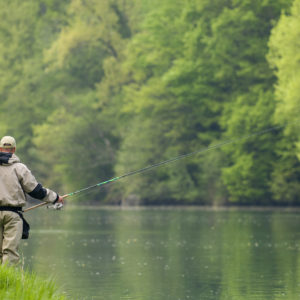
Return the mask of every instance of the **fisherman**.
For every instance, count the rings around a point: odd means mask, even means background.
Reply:
[[[4,136],[0,142],[0,263],[15,264],[19,261],[18,247],[23,234],[23,220],[21,212],[24,205],[25,207],[26,199],[25,193],[34,198],[54,204],[59,203],[63,204],[63,198],[53,191],[44,187],[39,183],[36,180],[27,166],[21,163],[19,159],[15,154],[16,148],[16,142],[14,138],[10,136]]]

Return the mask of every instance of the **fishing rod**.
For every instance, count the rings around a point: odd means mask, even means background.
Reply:
[[[192,152],[180,155],[176,157],[147,166],[143,168],[126,173],[120,176],[115,177],[108,180],[104,181],[98,183],[78,190],[64,195],[63,198],[67,198],[67,197],[75,195],[97,187],[111,183],[124,178],[130,176],[137,174],[146,172],[157,167],[186,158],[197,154],[220,148],[226,145],[242,141],[254,136],[262,135],[270,132],[276,130],[283,128],[290,124],[299,123],[300,121],[298,120],[294,122],[290,122],[283,125],[280,125],[269,128],[240,137],[224,141],[215,145],[206,147]],[[33,209],[49,204],[48,202],[44,202],[26,209],[22,212],[26,212]]]

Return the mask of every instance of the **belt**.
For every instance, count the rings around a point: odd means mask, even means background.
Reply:
[[[22,207],[5,206],[0,206],[0,211],[9,211],[16,212],[20,212],[22,211]]]
[[[4,206],[0,206],[0,211],[11,211],[17,213],[20,217],[22,219],[23,223],[22,239],[28,239],[29,235],[30,226],[24,218],[22,212],[23,214],[22,207]]]

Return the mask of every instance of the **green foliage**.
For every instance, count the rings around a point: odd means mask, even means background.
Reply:
[[[291,1],[252,0],[152,1],[109,0],[99,1],[66,0],[22,1],[15,0],[1,5],[0,46],[0,122],[2,134],[14,135],[17,139],[19,154],[44,184],[61,191],[68,192],[186,153],[214,145],[224,140],[243,136],[285,123],[297,117],[299,92],[299,51],[297,42],[299,35],[299,0],[295,0],[289,14],[283,14],[277,25],[282,9],[288,10]],[[117,203],[133,200],[145,204],[178,203],[196,204],[222,204],[230,202],[244,204],[297,203],[298,193],[300,146],[297,126],[287,126],[284,132],[279,131],[246,139],[211,152],[189,158],[132,178],[94,195],[94,199]],[[270,67],[276,67],[276,75]],[[277,75],[278,84],[274,90]]]
[[[20,300],[24,299],[29,300],[63,300],[67,298],[60,293],[52,280],[44,280],[39,278],[34,274],[15,268],[1,265],[0,270],[0,295],[1,299]]]
[[[48,178],[47,183],[62,190],[72,190],[88,185],[96,180],[103,180],[112,176],[112,165],[114,161],[115,148],[118,143],[118,138],[113,132],[115,124],[109,117],[110,115],[99,101],[95,93],[97,84],[101,83],[105,76],[104,64],[106,59],[117,58],[124,42],[123,35],[126,39],[130,32],[129,26],[125,35],[124,29],[127,25],[125,11],[130,8],[129,2],[119,1],[112,3],[106,1],[100,3],[96,1],[87,3],[80,1],[72,1],[68,9],[68,23],[51,46],[45,53],[45,60],[49,73],[56,77],[60,74],[74,85],[62,95],[61,103],[41,125],[35,126],[35,143],[40,150],[41,161],[47,162],[47,171],[51,165],[55,177]]]
[[[39,3],[38,1],[12,1],[8,4],[1,3],[1,20],[0,37],[1,41],[0,48],[0,99],[1,107],[0,114],[1,122],[5,124],[5,130],[4,134],[14,135],[18,141],[18,147],[23,154],[24,160],[28,162],[35,159],[30,154],[32,147],[32,127],[36,124],[43,122],[47,115],[60,100],[58,95],[63,88],[67,88],[66,83],[60,78],[55,78],[47,73],[47,69],[44,64],[42,55],[43,47],[47,47],[56,36],[61,27],[65,23],[64,10],[65,6],[68,1],[44,1]]]
[[[95,101],[95,95],[91,92],[90,95],[85,95],[85,102],[82,102],[82,95],[75,96],[65,103],[66,107],[58,109],[51,114],[43,125],[36,127],[35,132],[36,137],[34,140],[35,144],[39,145],[39,151],[36,155],[44,164],[40,166],[45,174],[51,170],[55,176],[49,178],[46,183],[50,186],[56,186],[62,191],[69,192],[94,182],[96,178],[105,180],[106,176],[112,176],[111,163],[114,157],[114,150],[111,144],[114,140],[109,131],[109,129],[103,121],[98,116],[92,105]],[[90,122],[92,117],[94,122]]]
[[[170,3],[156,10],[146,18],[140,33],[133,37],[128,47],[129,51],[123,66],[131,71],[132,81],[125,89],[125,112],[139,117],[133,117],[132,125],[126,131],[117,166],[122,165],[127,169],[133,153],[143,153],[133,156],[138,167],[150,161],[158,161],[210,145],[223,138],[232,138],[259,131],[274,125],[272,118],[274,112],[273,91],[274,77],[265,57],[268,50],[267,45],[273,19],[279,17],[282,4],[269,1],[233,1],[231,6],[228,1],[214,3],[206,0],[200,4],[191,0],[188,4],[182,4],[181,10],[171,10],[175,7]],[[187,203],[213,203],[217,196],[209,197],[212,188],[224,192],[222,180],[229,192],[229,200],[240,203],[268,203],[270,199],[269,184],[275,155],[273,146],[275,137],[270,134],[226,147],[227,160],[222,153],[217,154],[214,161],[216,170],[212,179],[209,175],[212,167],[206,163],[206,158],[191,159],[187,162],[183,161],[177,172],[175,166],[165,169],[163,177],[158,175],[163,171],[157,171],[151,178],[146,176],[124,186],[123,197],[133,192],[145,200],[151,192],[155,199],[167,197],[165,201],[178,198]]]
[[[266,129],[274,126],[273,116],[275,105],[273,87],[275,79],[266,59],[267,45],[272,24],[275,18],[279,17],[282,6],[280,2],[268,1],[262,3],[258,1],[245,1],[231,10],[224,10],[216,30],[217,40],[212,45],[220,44],[224,45],[222,51],[224,55],[218,54],[220,69],[217,75],[230,87],[227,91],[230,100],[226,104],[222,123],[228,137],[240,137]],[[229,191],[229,201],[248,204],[270,203],[271,197],[269,186],[271,182],[271,175],[273,168],[273,162],[277,159],[274,146],[277,142],[278,134],[274,131],[268,134],[257,136],[229,145],[225,150],[228,156],[227,165],[223,170],[223,180]]]
[[[177,9],[172,2],[168,3],[156,10],[146,18],[140,32],[134,36],[128,47],[128,53],[125,61],[122,65],[125,71],[129,69],[132,80],[124,89],[124,96],[125,100],[122,108],[124,112],[132,116],[132,121],[126,127],[117,165],[117,171],[128,170],[130,166],[141,166],[157,162],[186,153],[207,145],[213,140],[216,135],[214,128],[216,122],[215,117],[220,111],[218,102],[214,97],[210,97],[209,87],[205,87],[207,77],[201,79],[200,74],[207,66],[205,62],[207,56],[199,54],[200,46],[194,43],[198,33],[197,20],[191,25],[190,13],[194,10],[194,6],[180,3],[182,9]],[[167,202],[204,203],[207,195],[199,193],[199,189],[205,189],[199,181],[199,172],[205,174],[207,170],[201,170],[201,159],[178,162],[172,166],[155,171],[153,176],[144,176],[135,181],[124,185],[122,192],[123,198],[132,193],[138,194],[147,204],[157,200]],[[134,156],[135,162],[131,161]],[[194,27],[196,32],[192,32]]]
[[[297,203],[299,199],[300,183],[299,185],[300,173],[300,166],[299,162],[300,156],[299,115],[300,91],[300,49],[298,41],[300,37],[300,0],[294,0],[290,13],[282,15],[276,27],[273,29],[269,44],[270,50],[268,57],[271,64],[275,69],[278,80],[275,93],[276,97],[276,106],[275,119],[276,123],[283,125],[289,123],[285,128],[282,138],[279,142],[276,150],[279,162],[275,167],[272,176],[272,182],[271,187],[276,201],[280,201],[284,198],[287,203]]]

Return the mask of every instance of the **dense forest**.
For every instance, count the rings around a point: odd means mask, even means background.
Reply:
[[[257,205],[300,204],[300,142],[298,113],[300,100],[300,0],[191,0],[187,1],[169,0],[26,0],[2,1],[0,9],[0,123],[1,135],[13,135],[17,141],[17,154],[43,184],[62,193],[71,191],[180,155],[209,147],[230,139],[250,136],[219,148],[186,158],[98,189],[74,199],[80,202],[90,200],[114,204],[124,203],[147,204],[192,204],[223,205],[228,204]],[[274,127],[264,134],[250,135]]]

